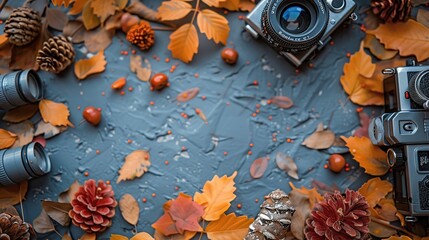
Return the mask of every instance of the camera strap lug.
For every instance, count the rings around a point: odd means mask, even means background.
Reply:
[[[349,20],[350,19],[353,21],[357,21],[358,19],[358,15],[354,12],[350,14],[352,15],[349,16]]]

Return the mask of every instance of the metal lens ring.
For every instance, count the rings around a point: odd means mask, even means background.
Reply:
[[[322,0],[269,0],[264,9],[262,15],[262,30],[269,43],[280,50],[287,51],[299,51],[307,49],[315,45],[321,38],[327,26],[329,18],[329,11],[327,10],[326,3]]]
[[[427,101],[429,101],[429,70],[425,70],[420,72],[412,77],[409,84],[409,92],[412,99],[414,101],[418,104],[422,105]]]

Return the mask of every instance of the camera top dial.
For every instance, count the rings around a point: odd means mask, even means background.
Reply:
[[[295,52],[307,49],[315,45],[323,35],[329,20],[329,13],[325,1],[321,0],[269,0],[262,13],[262,30],[266,38],[270,44],[282,51]]]

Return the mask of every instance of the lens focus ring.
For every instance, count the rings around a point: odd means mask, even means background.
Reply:
[[[3,186],[15,184],[8,176],[6,173],[5,168],[4,170],[3,160],[4,152],[5,152],[4,150],[1,154],[0,163],[0,185],[4,185]]]

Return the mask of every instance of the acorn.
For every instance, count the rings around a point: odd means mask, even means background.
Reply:
[[[234,65],[237,61],[239,56],[237,51],[235,49],[231,48],[226,48],[222,50],[221,54],[221,58],[227,63],[231,65]]]
[[[94,126],[97,126],[101,121],[101,109],[93,107],[94,106],[89,106],[85,108],[82,114],[84,119],[88,122]]]
[[[341,171],[344,167],[346,163],[346,162],[343,156],[339,154],[332,154],[328,160],[328,165],[330,170],[337,173],[341,172]]]
[[[153,76],[150,80],[151,90],[161,90],[166,87],[169,86],[168,76],[163,73],[158,73],[154,75]]]

